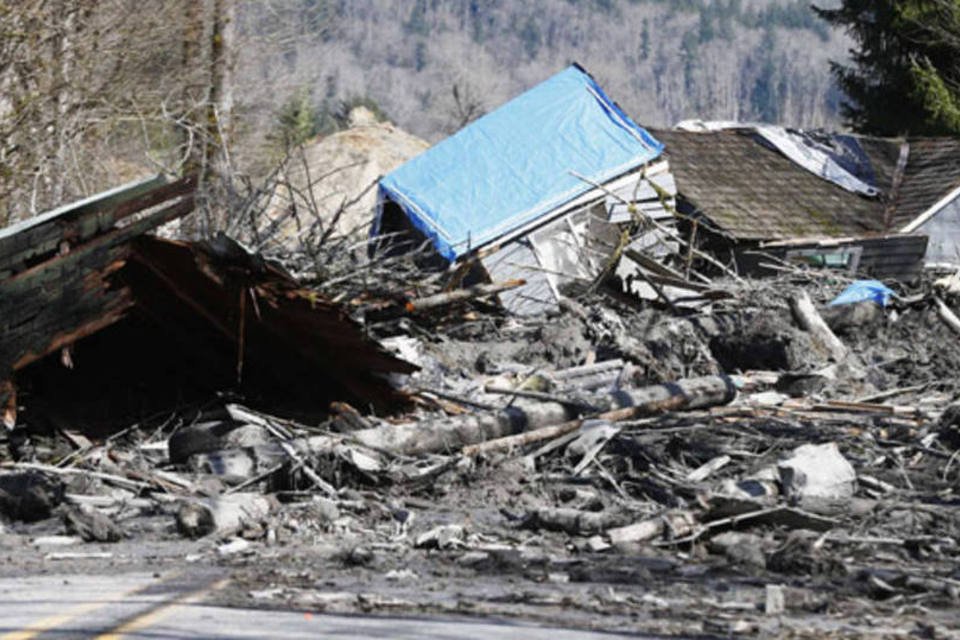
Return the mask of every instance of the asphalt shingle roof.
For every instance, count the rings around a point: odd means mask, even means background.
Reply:
[[[750,131],[736,130],[696,133],[683,131],[655,130],[652,135],[663,143],[681,195],[726,232],[739,239],[771,240],[792,238],[853,236],[882,232],[884,205],[883,198],[868,198],[847,191],[803,169],[781,153],[758,142]],[[892,172],[889,162],[890,149],[878,147],[873,153],[886,159],[876,167],[880,189],[886,189],[885,181]]]
[[[895,214],[892,221],[894,230],[899,230],[920,215],[953,190],[960,186],[960,139],[952,138],[918,138],[909,140],[909,154],[906,169],[896,202]]]

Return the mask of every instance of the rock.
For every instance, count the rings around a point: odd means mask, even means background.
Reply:
[[[305,143],[300,160],[286,164],[280,179],[291,184],[291,189],[277,189],[260,221],[262,236],[267,238],[273,247],[280,246],[291,252],[301,250],[303,239],[315,240],[304,231],[300,218],[290,215],[291,211],[309,212],[322,220],[321,231],[333,223],[335,236],[366,237],[377,201],[377,188],[370,188],[381,177],[428,148],[427,142],[387,122],[379,122],[366,111],[351,112],[351,128]]]
[[[785,495],[794,500],[801,500],[805,498],[819,498],[842,499],[852,498],[856,485],[856,471],[840,452],[835,442],[817,445],[809,444],[797,448],[786,458],[778,463],[781,486]]]
[[[764,551],[764,541],[760,536],[749,533],[730,531],[716,535],[708,541],[707,548],[714,553],[722,553],[731,562],[738,565],[763,569],[767,566]]]
[[[51,517],[54,509],[62,502],[66,486],[59,480],[38,472],[28,471],[0,475],[0,513],[12,520],[34,522]]]
[[[180,429],[169,438],[168,445],[170,461],[176,464],[184,463],[191,455],[229,449],[235,449],[265,445],[271,442],[270,434],[265,428],[253,424],[241,425],[227,421],[218,421],[196,424]]]
[[[709,346],[713,356],[725,372],[753,370],[796,371],[814,368],[825,359],[825,354],[819,353],[809,335],[780,318],[772,316],[757,316],[745,324],[711,338]]]
[[[309,513],[322,528],[326,529],[332,526],[334,522],[340,518],[340,510],[336,503],[329,499],[318,496],[314,496],[308,508]]]
[[[831,306],[821,310],[822,317],[832,331],[839,335],[852,336],[873,333],[873,329],[884,319],[884,310],[876,303],[870,300],[852,304]]]
[[[111,519],[93,507],[82,505],[76,506],[72,505],[65,508],[62,515],[67,531],[80,536],[85,542],[117,542],[125,537],[125,532]]]
[[[215,533],[223,537],[234,535],[248,526],[257,526],[275,507],[275,500],[268,496],[250,493],[238,493],[184,503],[179,510],[176,517],[178,530],[184,535],[195,538]]]

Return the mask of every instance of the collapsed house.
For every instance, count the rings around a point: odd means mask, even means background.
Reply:
[[[192,212],[196,182],[190,177],[170,181],[158,175],[114,189],[0,230],[0,392],[6,426],[15,424],[19,402],[43,409],[44,417],[56,426],[58,408],[69,421],[116,424],[153,411],[164,410],[224,391],[237,390],[270,403],[305,402],[310,408],[336,399],[384,409],[396,403],[399,395],[377,373],[410,372],[413,367],[382,352],[337,306],[302,288],[283,270],[222,235],[208,242],[182,242],[146,235],[149,231]]]
[[[928,235],[929,241],[925,261],[928,266],[943,266],[955,268],[960,264],[960,140],[953,138],[921,138],[900,141],[900,157],[903,164],[902,177],[895,185],[895,204],[890,224],[904,233]]]
[[[654,132],[663,143],[679,186],[678,212],[685,221],[688,235],[696,225],[697,241],[715,255],[734,260],[741,274],[766,275],[783,267],[783,263],[837,269],[847,273],[906,280],[915,278],[924,265],[960,262],[955,230],[960,209],[956,189],[960,182],[960,143],[951,139],[894,140],[839,134],[807,134],[768,125],[704,124],[695,127],[683,122],[680,129]]]
[[[730,129],[709,132],[657,131],[665,143],[678,182],[680,215],[697,222],[698,243],[715,255],[735,260],[740,273],[758,275],[777,269],[780,262],[832,268],[879,277],[910,279],[921,270],[927,237],[890,233],[884,227],[884,200],[874,186],[851,175],[847,186],[815,174],[771,145],[764,144],[754,129]]]
[[[525,285],[500,294],[504,306],[516,314],[535,314],[556,308],[563,291],[588,285],[609,267],[623,243],[623,225],[633,220],[636,211],[673,227],[672,205],[675,185],[667,163],[659,160],[663,146],[622,111],[584,69],[575,64],[480,119],[391,172],[379,182],[379,198],[372,236],[389,236],[404,232],[429,241],[442,259],[451,262],[477,256],[488,278],[494,282],[522,279]]]

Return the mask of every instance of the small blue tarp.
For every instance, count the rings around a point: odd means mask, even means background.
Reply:
[[[380,181],[380,202],[391,200],[400,206],[415,227],[429,237],[440,254],[450,261],[536,220],[595,187],[588,182],[603,184],[660,156],[663,146],[632,120],[604,92],[592,77],[576,64],[500,107],[391,172]],[[372,235],[379,234],[381,209],[374,223]]]
[[[859,280],[848,286],[839,296],[829,303],[830,306],[853,304],[865,301],[872,301],[884,307],[888,305],[891,297],[896,295],[894,291],[879,281],[875,280]]]

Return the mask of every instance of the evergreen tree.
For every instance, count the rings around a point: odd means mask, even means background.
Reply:
[[[847,98],[842,110],[847,123],[858,131],[874,134],[893,135],[908,133],[925,135],[960,134],[960,3],[956,0],[845,0],[838,9],[816,9],[832,25],[845,28],[857,44],[852,57],[852,66],[832,64],[832,70]]]
[[[642,22],[640,41],[640,60],[645,61],[650,57],[650,37],[649,20],[645,17]]]
[[[750,103],[756,117],[762,122],[774,123],[778,122],[780,113],[780,94],[777,75],[777,66],[774,60],[774,52],[777,46],[775,32],[771,29],[767,29],[760,48],[761,54],[760,70],[750,95]]]

